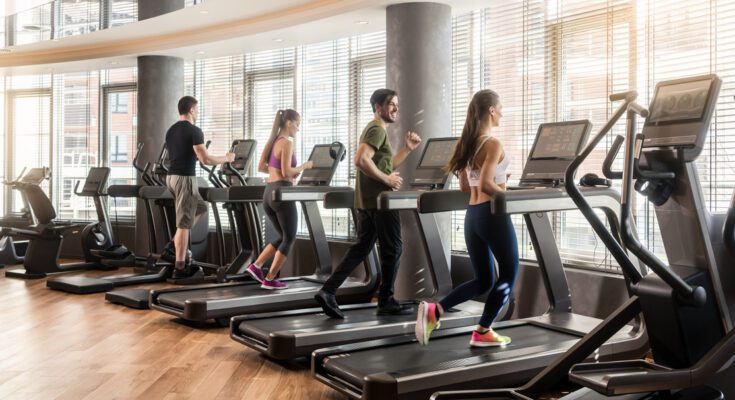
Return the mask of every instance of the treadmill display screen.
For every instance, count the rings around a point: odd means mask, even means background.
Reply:
[[[235,145],[232,151],[235,155],[235,159],[231,166],[239,170],[242,170],[246,168],[247,161],[252,149],[253,143],[252,141],[242,141]]]
[[[538,131],[536,141],[531,153],[530,159],[549,159],[572,158],[576,156],[579,148],[583,145],[582,141],[585,135],[587,127],[586,122],[574,122],[576,123],[554,124],[541,124]]]
[[[309,160],[313,162],[313,168],[322,169],[329,169],[333,168],[335,160],[331,157],[330,152],[330,145],[318,145],[313,148],[313,150],[309,158]]]
[[[712,84],[712,79],[697,80],[658,86],[649,110],[650,114],[646,121],[646,125],[656,125],[680,123],[686,121],[697,121],[703,118]]]
[[[450,140],[430,140],[427,144],[425,148],[420,162],[418,168],[442,168],[447,165],[452,156],[457,140],[454,137]]]

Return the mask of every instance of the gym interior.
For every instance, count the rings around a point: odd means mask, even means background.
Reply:
[[[669,399],[735,399],[735,129],[735,4],[728,0],[483,0],[409,1],[379,0],[0,0],[0,286],[0,398],[5,399]],[[480,290],[480,275],[491,277]]]

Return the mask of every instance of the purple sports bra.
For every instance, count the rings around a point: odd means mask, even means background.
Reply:
[[[275,157],[274,152],[276,142],[281,139],[284,139],[284,137],[278,137],[273,143],[270,154],[267,166],[281,170],[281,160]],[[297,163],[295,152],[292,155],[291,163],[291,167],[296,167]]]

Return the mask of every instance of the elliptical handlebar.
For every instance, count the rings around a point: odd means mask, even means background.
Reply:
[[[617,156],[622,145],[625,140],[623,136],[619,135],[615,137],[610,149],[607,154],[602,166],[602,171],[604,176],[608,179],[622,179],[623,175],[623,171],[612,171],[612,165],[614,161]]]
[[[132,161],[132,165],[139,173],[143,174],[143,170],[139,165],[138,163],[141,152],[144,147],[144,143],[142,142],[138,142],[137,147],[136,154]]]
[[[220,188],[224,187],[223,182],[216,178],[215,173],[215,166],[209,167],[203,163],[204,162],[199,161],[200,168],[207,172],[208,179],[216,188]],[[208,140],[205,144],[205,148],[208,149],[211,144],[211,140]]]
[[[588,143],[580,155],[575,158],[569,165],[565,173],[565,188],[568,194],[589,222],[595,232],[600,238],[618,263],[623,272],[633,284],[639,282],[643,277],[630,259],[622,246],[596,214],[578,188],[574,180],[576,172],[585,159],[593,152],[595,148],[627,110],[629,103],[633,101],[638,94],[634,91],[609,96],[612,101],[621,100],[626,100],[601,129]]]
[[[638,95],[637,91],[633,90],[630,91],[615,93],[610,95],[609,98],[610,101],[613,102],[624,100],[627,102],[634,102]]]

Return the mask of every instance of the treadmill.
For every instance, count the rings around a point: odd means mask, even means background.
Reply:
[[[107,286],[105,298],[109,302],[137,309],[149,309],[149,288],[140,288],[117,290],[112,289],[124,286],[167,281],[176,284],[187,284],[187,280],[178,280],[172,281],[173,263],[162,258],[160,254],[151,254],[149,262],[151,273],[119,275],[112,278],[104,278],[96,286]],[[220,173],[227,178],[215,177],[215,166],[210,169],[205,168],[214,187],[200,185],[199,192],[206,201],[210,202],[217,226],[217,231],[220,260],[224,260],[224,239],[216,205],[222,199],[214,200],[229,189],[225,185],[236,179],[241,183],[253,183],[253,181],[242,177],[239,173],[247,168],[254,152],[255,140],[234,140],[230,150],[235,154],[235,160],[222,166]],[[144,186],[140,190],[139,196],[144,200],[148,211],[151,200],[160,206],[166,228],[166,243],[171,239],[175,230],[175,211],[172,205],[173,196],[160,178],[155,185]],[[258,219],[257,215],[250,215],[250,207],[235,210],[229,214],[234,237],[243,242],[252,238],[253,234],[243,231],[252,218]],[[232,278],[230,267],[237,269],[239,264],[231,263],[225,266],[203,265],[209,270],[216,272],[203,278],[211,281]],[[193,261],[204,259],[207,253],[207,240],[192,242],[191,247]],[[206,215],[200,223],[193,227],[192,233],[199,237],[205,238],[210,234]],[[167,154],[164,148],[159,159],[159,174],[164,174]],[[239,253],[246,252],[245,256],[237,255],[236,260],[250,256],[250,246],[240,242]],[[152,214],[149,210],[149,226],[156,226],[152,219]],[[262,192],[262,186],[253,186],[254,190]],[[69,282],[63,282],[64,287],[70,287]],[[152,249],[157,247],[156,243],[151,243]],[[200,278],[196,283],[203,283]]]
[[[283,360],[306,356],[318,348],[404,334],[414,331],[415,315],[375,315],[375,302],[343,306],[344,319],[333,319],[325,316],[321,308],[294,310],[234,317],[231,323],[231,338],[272,358]],[[441,298],[452,290],[452,284],[448,256],[444,251],[435,214],[418,214],[417,199],[422,192],[428,190],[442,190],[446,185],[450,176],[443,169],[451,157],[457,138],[430,138],[423,150],[410,191],[385,191],[379,196],[378,209],[397,210],[413,213],[420,228],[422,249],[427,253],[428,267],[432,280],[434,291],[429,293],[416,293],[415,297]],[[476,324],[481,314],[484,304],[472,300],[447,311],[442,321],[442,328],[448,328]],[[453,199],[457,208],[467,207],[468,197],[464,195]]]
[[[735,297],[735,277],[732,267],[735,262],[735,196],[727,213],[711,214],[707,209],[695,162],[702,152],[722,82],[715,74],[659,82],[648,110],[633,102],[638,94],[634,91],[610,95],[611,101],[626,100],[610,120],[609,127],[626,112],[626,137],[616,137],[611,150],[613,154],[625,142],[623,172],[615,172],[607,177],[623,180],[622,229],[625,246],[620,247],[589,207],[587,197],[570,189],[570,194],[618,261],[635,295],[595,330],[526,385],[516,389],[459,391],[434,394],[433,399],[536,399],[556,384],[567,379],[584,387],[562,399],[587,400],[615,399],[634,400],[717,400],[735,398],[733,356],[735,349],[735,328],[733,324]],[[652,359],[579,364],[620,326],[641,314],[646,321],[650,338]],[[632,222],[631,202],[633,189],[638,191],[651,202],[655,211],[669,263],[663,262],[637,240]],[[639,256],[654,273],[644,276],[638,275],[624,252],[624,247]],[[607,133],[608,129],[600,132],[590,146],[567,171],[569,177]],[[635,128],[638,114],[646,119],[641,134],[636,135]]]
[[[585,143],[591,124],[585,120],[540,125],[535,143],[529,156],[524,176],[533,171],[543,175],[532,174],[531,189],[509,190],[495,195],[492,205],[493,214],[520,214],[524,217],[533,246],[538,256],[538,263],[550,306],[547,312],[540,316],[494,323],[493,328],[501,334],[511,336],[514,341],[506,347],[470,348],[469,335],[476,328],[472,325],[435,331],[427,347],[418,345],[414,333],[317,350],[312,354],[312,372],[318,380],[354,399],[425,399],[438,390],[454,390],[525,383],[559,355],[565,352],[600,323],[600,319],[573,313],[570,293],[549,216],[554,211],[576,210],[577,206],[562,187],[554,187],[564,181],[564,171]],[[642,356],[647,348],[646,336],[639,320],[621,328],[610,342],[600,346],[594,357],[601,359]],[[581,189],[593,207],[603,211],[612,229],[617,230],[621,196],[610,188],[587,187]],[[457,191],[424,192],[419,198],[419,212],[450,211],[451,198],[462,195]],[[547,187],[541,188],[542,181],[546,181]]]
[[[300,202],[313,247],[316,261],[316,271],[312,275],[281,279],[289,285],[288,289],[273,291],[261,289],[259,282],[240,282],[154,290],[150,292],[150,308],[192,321],[202,321],[213,320],[223,326],[228,325],[230,317],[237,315],[288,310],[319,306],[313,298],[331,272],[331,257],[317,202],[323,200],[325,208],[353,208],[352,196],[346,195],[337,195],[326,198],[327,192],[352,193],[353,189],[348,187],[329,187],[330,183],[340,160],[346,152],[343,144],[338,143],[315,145],[308,160],[313,161],[314,167],[304,171],[298,185],[278,188],[274,193],[275,200]],[[366,279],[349,278],[337,294],[337,298],[344,304],[369,302],[378,282],[377,258],[374,250],[366,261]],[[257,198],[241,193],[233,195],[233,201],[261,201]],[[231,191],[240,190],[236,187],[230,187]]]

